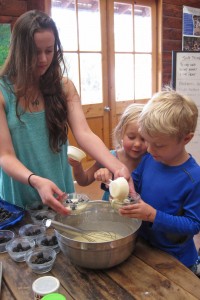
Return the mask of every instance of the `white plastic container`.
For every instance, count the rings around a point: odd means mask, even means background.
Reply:
[[[34,293],[34,300],[38,300],[42,299],[45,295],[52,293],[58,292],[60,286],[60,282],[59,281],[56,277],[50,276],[44,276],[35,280],[32,285],[32,289]]]
[[[86,156],[85,152],[78,148],[73,146],[68,146],[68,157],[69,157],[80,162],[82,159],[86,157]]]

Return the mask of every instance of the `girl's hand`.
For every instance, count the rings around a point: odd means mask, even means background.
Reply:
[[[34,188],[37,189],[43,203],[48,206],[52,208],[55,211],[63,215],[67,215],[70,214],[70,210],[65,207],[62,203],[62,198],[65,193],[62,192],[51,180],[41,177],[35,175],[31,177],[31,183]]]
[[[119,213],[123,216],[125,216],[131,218],[135,218],[140,219],[144,221],[154,222],[154,221],[156,214],[156,209],[146,203],[141,199],[136,203],[131,205],[124,206],[123,208],[119,209]]]
[[[112,181],[112,173],[106,168],[101,168],[97,170],[94,174],[94,176],[95,180],[100,181],[106,183],[110,184],[109,183],[111,179]]]

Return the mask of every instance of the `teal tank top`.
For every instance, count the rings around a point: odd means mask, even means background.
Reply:
[[[32,172],[37,175],[50,179],[64,192],[70,193],[75,191],[74,190],[72,171],[71,167],[68,162],[67,151],[67,143],[61,147],[61,152],[57,153],[53,153],[49,145],[49,135],[45,118],[45,111],[31,113],[27,112],[21,115],[21,122],[16,115],[16,98],[11,84],[7,82],[7,85],[0,79],[0,89],[4,96],[7,121],[16,155],[19,160]],[[0,194],[1,198],[11,203],[25,208],[35,202],[42,202],[36,189],[34,189],[28,185],[23,184],[11,178],[0,167]]]

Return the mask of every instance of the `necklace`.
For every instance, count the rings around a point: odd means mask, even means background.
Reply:
[[[37,107],[40,103],[38,98],[40,97],[38,95],[37,98],[33,101],[31,103],[32,105]]]

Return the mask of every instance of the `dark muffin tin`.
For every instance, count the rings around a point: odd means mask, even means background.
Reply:
[[[23,218],[24,214],[24,209],[20,207],[9,203],[1,198],[0,199],[0,229],[4,229],[13,225],[20,221]]]

